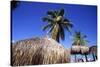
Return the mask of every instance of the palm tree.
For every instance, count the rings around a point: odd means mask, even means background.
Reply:
[[[75,45],[75,44],[78,45],[82,45],[83,46],[87,44],[85,43],[89,42],[85,39],[87,36],[82,34],[80,31],[76,31],[73,39],[74,44],[72,44]]]
[[[72,44],[71,52],[72,54],[84,54],[87,62],[89,60],[87,59],[87,54],[88,54],[89,49],[86,44],[87,44],[88,41],[86,39],[87,36],[82,34],[80,31],[76,31],[74,36],[73,36],[73,44]],[[75,61],[77,61],[75,60]],[[76,58],[75,58],[76,59]]]
[[[57,41],[58,43],[60,39],[64,40],[65,38],[65,29],[68,29],[66,30],[70,32],[70,30],[73,26],[68,19],[64,17],[64,9],[60,9],[60,10],[51,11],[47,11],[47,16],[45,17],[43,17],[43,21],[46,22],[47,22],[49,23],[45,26],[44,26],[43,30],[49,29],[49,31],[48,31],[53,39]]]

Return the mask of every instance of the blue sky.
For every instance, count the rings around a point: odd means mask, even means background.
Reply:
[[[82,5],[67,4],[63,4],[47,3],[31,2],[23,2],[25,1],[21,2],[20,3],[16,9],[12,11],[12,40],[15,41],[21,40],[23,39],[35,37],[44,37],[46,35],[46,31],[44,31],[43,32],[42,27],[46,25],[47,23],[42,21],[42,19],[45,15],[46,17],[46,12],[49,10],[58,10],[62,8],[65,10],[65,17],[69,19],[74,26],[72,29],[72,33],[74,33],[75,30],[80,30],[83,34],[87,35],[87,40],[89,40],[88,46],[89,44],[89,46],[96,45],[97,43],[97,8],[96,6]],[[72,35],[66,31],[65,34],[66,32],[65,40],[60,42],[62,43],[61,44],[66,48],[70,48],[72,43]]]

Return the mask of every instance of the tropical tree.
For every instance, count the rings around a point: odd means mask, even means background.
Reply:
[[[87,45],[88,40],[87,42],[86,38],[87,36],[82,34],[80,31],[76,31],[74,37],[73,35],[73,39],[72,50],[71,48],[72,51],[71,52],[72,54],[84,54],[86,59],[86,61],[88,61],[87,56],[89,49]],[[76,59],[76,55],[75,55],[75,59]],[[75,60],[75,61],[76,61],[77,60]]]
[[[80,31],[76,31],[74,36],[73,37],[73,42],[74,44],[72,45],[80,45],[85,46],[86,45],[88,41],[86,39],[87,36],[82,34]]]
[[[65,38],[65,30],[69,31],[70,33],[70,31],[73,26],[67,18],[65,18],[64,14],[64,12],[65,14],[64,9],[59,9],[61,10],[57,10],[47,11],[47,16],[45,17],[43,17],[43,21],[45,22],[49,22],[48,23],[47,25],[43,27],[43,30],[45,30],[49,29],[49,31],[48,31],[53,39],[57,41],[58,43],[60,39],[64,40]]]

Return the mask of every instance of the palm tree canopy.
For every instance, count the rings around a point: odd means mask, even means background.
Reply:
[[[87,36],[82,34],[80,31],[76,31],[73,37],[73,44],[71,45],[79,45],[86,46],[87,42],[90,42],[86,40]]]
[[[47,16],[45,17],[43,17],[43,21],[46,22],[47,22],[49,23],[45,26],[44,26],[43,30],[45,30],[49,29],[49,33],[51,33],[51,37],[57,41],[59,42],[60,37],[63,41],[65,38],[65,29],[70,32],[70,30],[73,26],[68,19],[64,17],[64,11],[65,13],[64,9],[60,9],[60,10],[51,11],[47,11]]]

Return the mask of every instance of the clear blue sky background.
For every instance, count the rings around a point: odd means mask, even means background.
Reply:
[[[31,2],[20,2],[20,3],[16,9],[12,11],[12,40],[15,41],[16,41],[28,38],[37,37],[42,37],[46,35],[46,31],[42,31],[42,27],[46,25],[47,23],[42,21],[42,17],[46,16],[46,12],[49,10],[57,10],[63,8],[65,11],[65,17],[69,19],[73,24],[74,26],[72,30],[73,30],[73,32],[76,30],[80,30],[83,34],[87,35],[87,40],[91,41],[87,44],[90,46],[98,44],[97,43],[97,7],[95,6],[80,5],[66,4],[55,4],[47,3]],[[65,48],[70,48],[72,43],[72,35],[66,31],[65,41],[61,41],[61,45],[62,43]]]

